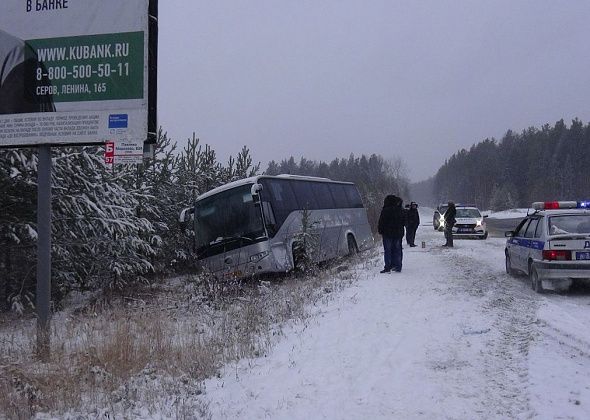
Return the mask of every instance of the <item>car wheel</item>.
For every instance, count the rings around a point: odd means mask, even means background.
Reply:
[[[488,233],[487,230],[481,238],[482,240],[486,240],[488,237]]]
[[[515,275],[515,271],[512,267],[510,258],[507,253],[505,256],[505,263],[506,273],[511,276],[513,276]]]
[[[537,271],[534,266],[535,265],[530,264],[529,267],[529,277],[531,282],[531,286],[534,291],[540,294],[545,292],[545,289],[543,288],[542,281],[539,277]]]

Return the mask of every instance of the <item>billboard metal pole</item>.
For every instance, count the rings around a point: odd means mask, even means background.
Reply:
[[[38,188],[37,221],[38,238],[37,251],[37,276],[36,297],[37,319],[37,355],[42,360],[47,361],[50,356],[50,317],[51,261],[51,165],[51,150],[49,145],[41,145],[38,149]]]

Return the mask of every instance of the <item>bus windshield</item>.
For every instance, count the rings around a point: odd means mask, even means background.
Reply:
[[[260,207],[255,204],[251,192],[252,183],[225,191],[197,202],[195,208],[195,220],[196,243],[197,253],[211,246],[225,244],[229,242],[253,242],[265,234]]]

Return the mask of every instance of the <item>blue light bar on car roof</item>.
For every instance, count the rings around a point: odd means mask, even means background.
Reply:
[[[590,209],[590,201],[581,201],[579,202],[578,203],[577,208]]]

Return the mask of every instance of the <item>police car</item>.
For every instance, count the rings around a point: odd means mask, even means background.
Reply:
[[[456,211],[456,216],[455,214],[456,224],[452,227],[453,238],[472,238],[487,239],[488,235],[485,219],[487,216],[482,215],[480,211],[475,205],[459,204],[455,205]],[[444,214],[449,206],[444,205],[444,211],[440,213],[435,212],[434,218],[438,218],[437,223],[433,222],[434,228],[443,231],[445,223],[444,218]],[[439,209],[443,206],[441,205]]]
[[[566,289],[575,281],[590,281],[590,201],[555,201],[553,202],[535,202],[532,206],[535,211],[527,216],[514,230],[504,233],[507,238],[505,252],[506,273],[510,274],[523,273],[529,276],[532,289],[541,294],[547,287],[555,290]]]
[[[458,238],[464,237],[471,238],[487,239],[488,235],[485,219],[488,216],[483,216],[478,208],[474,205],[468,205],[456,204],[456,214],[455,216],[456,222],[452,229],[453,237]]]

